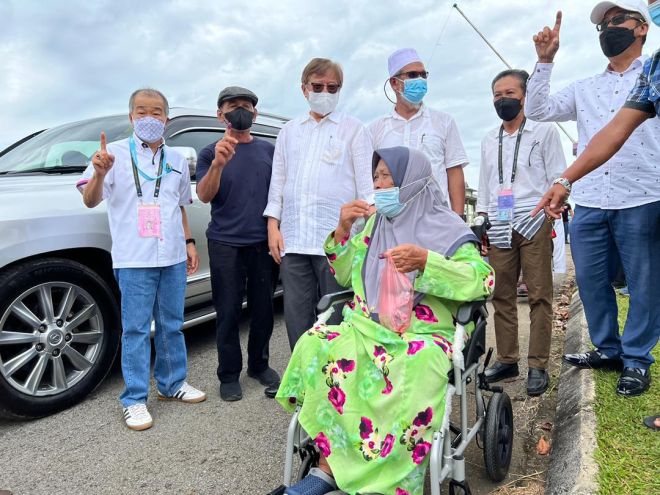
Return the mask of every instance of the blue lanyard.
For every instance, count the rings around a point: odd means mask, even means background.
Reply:
[[[156,177],[152,177],[145,173],[140,168],[139,169],[135,142],[132,135],[129,140],[129,147],[135,184],[138,198],[142,198],[142,191],[139,179],[138,174],[149,181],[156,181],[154,193],[154,198],[158,198],[159,194],[162,177],[173,171],[170,167],[166,166],[166,170],[163,171],[165,160],[165,152],[164,145],[161,149],[161,155],[158,169]]]

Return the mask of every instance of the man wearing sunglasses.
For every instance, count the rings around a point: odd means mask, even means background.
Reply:
[[[650,354],[649,337],[657,334],[654,321],[657,317],[656,301],[649,291],[654,274],[651,269],[657,257],[657,228],[650,219],[657,218],[657,206],[660,199],[660,171],[657,167],[660,150],[660,121],[654,119],[644,122],[610,160],[572,185],[564,176],[554,181],[572,192],[576,207],[570,230],[572,252],[579,291],[595,350],[564,355],[565,362],[580,368],[596,368],[623,370],[617,386],[617,393],[627,396],[639,395],[648,389],[650,383],[649,368],[653,360]],[[533,37],[539,59],[529,83],[525,111],[530,119],[546,121],[576,120],[578,127],[578,151],[580,155],[599,130],[608,124],[624,104],[647,59],[641,53],[648,29],[649,13],[645,2],[641,0],[599,2],[592,11],[591,19],[599,33],[601,49],[610,62],[605,71],[590,78],[580,80],[554,95],[549,95],[549,82],[553,59],[558,49],[561,15],[559,11],[553,30],[548,27]],[[623,266],[629,285],[631,303],[623,335],[619,336],[617,320],[618,312],[612,282],[620,262]]]
[[[395,108],[390,113],[377,119],[368,126],[374,149],[398,146],[404,146],[422,150],[432,163],[434,176],[445,196],[445,202],[459,215],[464,216],[465,184],[463,169],[468,163],[467,157],[455,121],[450,115],[430,108],[422,102],[427,90],[428,72],[414,48],[404,48],[394,52],[388,59],[389,78],[385,83],[389,83],[396,96]]]
[[[315,308],[320,296],[342,290],[335,280],[325,256],[323,245],[328,233],[333,231],[338,222],[342,204],[358,199],[373,203],[373,183],[371,177],[371,163],[373,151],[367,131],[360,121],[355,118],[336,111],[344,75],[339,64],[325,58],[314,58],[303,70],[300,88],[310,107],[309,113],[287,122],[278,135],[276,142],[268,201],[264,214],[268,219],[268,234],[270,254],[279,265],[284,291],[284,314],[290,345],[292,349],[300,336],[312,326],[316,319]],[[341,315],[338,311],[331,323],[341,321]]]

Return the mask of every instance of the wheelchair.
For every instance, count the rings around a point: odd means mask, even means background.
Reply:
[[[452,362],[446,396],[446,410],[441,428],[433,434],[432,447],[430,453],[430,478],[432,495],[440,495],[442,482],[449,481],[449,495],[467,495],[471,493],[466,477],[466,464],[464,453],[469,444],[476,438],[478,446],[483,450],[484,461],[488,477],[495,482],[502,481],[508,473],[512,455],[514,426],[511,400],[502,387],[489,385],[486,381],[484,372],[491,358],[493,349],[486,350],[486,299],[460,305],[455,320],[456,329]],[[300,407],[294,413],[287,431],[287,441],[283,483],[268,495],[283,495],[287,487],[306,476],[311,468],[318,464],[320,454],[313,442],[298,422]],[[353,291],[349,290],[323,296],[317,307],[320,313],[318,323],[325,323],[334,311],[334,306],[345,303],[353,298]],[[476,402],[476,418],[474,422],[468,421],[468,405],[467,388],[471,383],[474,387],[474,395]],[[450,421],[451,402],[456,395],[459,405],[459,424]],[[465,326],[474,323],[474,329],[466,341]],[[487,403],[483,392],[493,393]],[[294,474],[295,457],[299,458],[299,465]],[[482,367],[480,360],[485,353],[486,357]],[[340,494],[344,492],[336,491],[331,494]]]

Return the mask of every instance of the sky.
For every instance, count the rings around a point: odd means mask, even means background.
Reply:
[[[367,123],[392,109],[383,92],[389,54],[400,47],[416,47],[430,74],[426,104],[454,116],[471,164],[464,171],[470,186],[477,186],[481,138],[499,123],[492,104],[490,81],[504,66],[453,7],[454,0],[293,0],[240,2],[221,0],[0,0],[0,150],[36,130],[91,117],[127,112],[127,99],[135,88],[149,86],[165,92],[172,106],[214,109],[219,91],[225,86],[238,85],[252,89],[260,98],[258,110],[292,118],[309,110],[300,88],[300,73],[312,57],[326,57],[340,62],[345,70],[339,108]],[[532,36],[546,25],[553,26],[557,9],[564,11],[560,46],[550,87],[555,92],[575,80],[604,71],[607,61],[601,52],[595,27],[588,18],[595,1],[513,0],[503,1],[463,0],[457,4],[513,67],[532,71],[536,58]],[[644,52],[650,54],[660,43],[660,29],[652,25]],[[571,159],[571,141],[562,136],[568,163]],[[576,125],[569,123],[565,128],[577,139]]]

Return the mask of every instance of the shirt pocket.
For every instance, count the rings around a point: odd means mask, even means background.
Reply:
[[[332,166],[336,166],[341,164],[344,160],[345,155],[346,151],[346,142],[342,140],[331,138],[328,144],[322,152],[321,155],[321,162],[326,165]]]
[[[531,144],[523,145],[521,144],[518,160],[518,168],[523,166],[538,170],[545,170],[545,165],[541,149],[542,149],[542,143],[538,140],[534,140]]]
[[[440,166],[444,167],[445,147],[444,141],[440,135],[435,133],[423,133],[420,137],[418,143],[418,149],[424,152],[434,166]]]

